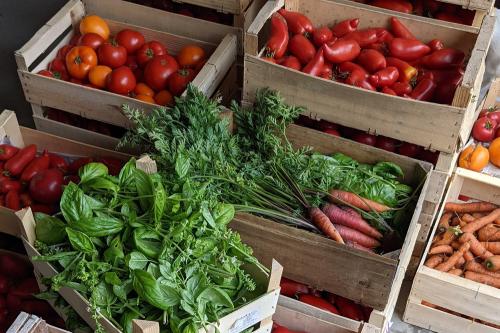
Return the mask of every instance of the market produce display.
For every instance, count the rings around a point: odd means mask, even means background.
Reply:
[[[475,11],[462,8],[461,6],[444,2],[433,0],[410,0],[412,1],[404,0],[352,0],[356,2],[363,3],[382,8],[396,11],[404,13],[430,17],[441,20],[459,24],[472,25],[475,15]]]
[[[96,15],[90,15],[83,18],[79,25],[79,32],[76,32],[69,45],[65,45],[60,48],[55,59],[50,62],[46,70],[39,71],[38,74],[63,80],[97,89],[104,89],[117,94],[129,96],[145,102],[165,106],[171,106],[174,102],[174,97],[182,94],[187,86],[196,76],[207,60],[207,55],[204,49],[197,45],[185,45],[176,56],[169,53],[168,45],[164,45],[158,41],[147,41],[140,32],[130,29],[121,30],[114,36],[110,36],[110,30],[106,21]]]
[[[60,203],[61,215],[52,216],[41,213],[36,213],[36,247],[43,254],[33,260],[52,262],[58,269],[59,273],[50,279],[51,290],[57,291],[66,286],[75,289],[89,300],[91,312],[96,320],[103,315],[124,332],[132,332],[132,319],[140,319],[159,321],[164,329],[174,332],[195,332],[265,292],[266,286],[258,285],[251,275],[243,269],[242,264],[252,264],[263,271],[267,270],[251,255],[252,251],[240,241],[239,235],[227,229],[227,225],[232,219],[235,211],[232,205],[202,200],[204,189],[186,178],[174,184],[163,181],[159,174],[150,175],[137,168],[133,158],[121,170],[118,176],[111,176],[103,163],[90,163],[79,169],[79,184],[72,182],[65,187]],[[177,172],[180,177],[184,175],[185,165],[178,165]],[[102,331],[102,326],[96,321],[97,331]]]
[[[374,27],[357,30],[361,18],[349,18],[330,27],[314,27],[312,22],[303,14],[281,9],[272,15],[270,33],[263,56],[265,60],[318,77],[335,81],[369,90],[421,101],[429,101],[442,104],[451,104],[457,87],[461,83],[464,73],[465,54],[460,50],[448,48],[439,40],[421,41],[415,38],[411,31],[407,28],[395,16],[390,19],[391,31],[381,27]]]

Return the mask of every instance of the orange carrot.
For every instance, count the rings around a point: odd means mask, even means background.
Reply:
[[[470,261],[465,264],[464,269],[466,271],[470,271],[483,274],[494,277],[500,279],[500,272],[495,272],[489,271],[482,265],[474,261]]]
[[[380,240],[383,236],[378,230],[373,227],[361,217],[361,215],[354,211],[350,210],[345,210],[333,204],[326,204],[322,210],[332,223],[346,226],[359,231],[369,236]]]
[[[448,212],[464,213],[481,212],[488,212],[493,210],[497,208],[498,206],[490,203],[484,202],[462,203],[450,203],[450,202],[445,204],[444,210]]]
[[[478,273],[471,271],[466,271],[465,274],[465,278],[484,284],[489,285],[496,288],[500,288],[500,278],[496,278],[485,274]]]
[[[456,216],[452,218],[450,224],[449,222],[449,226],[456,226],[460,225],[461,220],[460,219],[458,216]]]
[[[461,269],[455,268],[453,270],[452,268],[449,272],[448,270],[448,273],[453,275],[460,276],[464,273],[463,272]]]
[[[354,248],[367,252],[374,253],[373,249],[368,248],[361,245],[355,242],[350,241],[346,241],[345,244],[350,247]]]
[[[451,246],[454,250],[458,250],[460,248],[461,244],[461,243],[455,240],[456,241],[454,241],[450,244]]]
[[[450,221],[452,217],[453,213],[451,212],[445,212],[441,217],[438,224],[438,229],[439,227],[440,232],[445,232],[450,226]]]
[[[428,267],[433,268],[440,264],[441,263],[445,260],[445,257],[441,255],[433,255],[428,258],[424,264],[424,265]]]
[[[356,194],[350,192],[333,189],[331,189],[329,198],[332,203],[339,203],[349,205],[356,207],[365,211],[375,211],[380,213],[385,212],[391,210],[391,208],[387,206],[371,200],[363,198]]]
[[[500,241],[500,226],[493,224],[489,224],[479,229],[478,234],[478,239],[481,241]]]
[[[481,242],[481,243],[485,248],[485,249],[489,251],[495,255],[500,255],[500,242]]]
[[[317,207],[311,207],[309,210],[309,214],[312,222],[315,226],[327,236],[336,241],[344,245],[344,242],[341,236],[327,216]]]
[[[435,267],[435,269],[440,271],[447,272],[455,266],[458,261],[463,255],[465,251],[469,250],[471,244],[467,243],[462,244],[462,245],[459,250],[454,253],[444,262]]]
[[[443,233],[443,236],[441,240],[437,241],[434,245],[438,246],[439,245],[448,245],[452,243],[457,237],[455,231],[450,228]]]
[[[465,262],[474,261],[474,256],[471,251],[466,251],[464,254],[464,259],[467,261]]]
[[[468,232],[472,233],[475,232],[488,224],[492,223],[494,221],[498,218],[500,218],[500,209],[496,209],[492,211],[492,212],[485,216],[477,219],[473,222],[469,223],[464,227],[463,226],[462,230],[464,233]]]
[[[436,234],[433,239],[432,241],[432,245],[433,244],[441,240],[442,240],[442,235],[440,234]]]
[[[475,221],[477,218],[472,215],[471,215],[467,213],[463,215],[462,216],[460,219],[467,224],[468,223]]]
[[[459,241],[463,244],[470,243],[470,251],[475,255],[484,259],[486,259],[492,256],[493,256],[493,254],[485,249],[477,239],[472,233],[464,233],[459,239]]]
[[[500,255],[497,255],[490,257],[484,261],[484,265],[489,271],[496,272],[500,271]]]
[[[376,248],[381,245],[379,241],[359,231],[343,225],[338,224],[334,224],[334,225],[338,232],[345,241],[350,241],[358,244],[367,248]]]
[[[429,254],[429,255],[440,254],[451,254],[454,252],[453,248],[449,245],[438,245],[440,246],[435,246],[430,249]]]
[[[456,268],[460,268],[464,266],[462,265],[464,265],[466,261],[464,257],[461,257],[457,262],[454,267]]]
[[[472,213],[472,217],[475,219],[480,218],[486,215],[487,211],[486,213],[482,213],[476,212],[474,213]]]

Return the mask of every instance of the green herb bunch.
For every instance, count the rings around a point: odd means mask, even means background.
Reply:
[[[62,286],[78,290],[88,301],[99,332],[103,330],[98,320],[102,314],[125,332],[132,332],[132,319],[158,320],[166,331],[178,333],[193,332],[212,323],[265,291],[264,286],[259,286],[243,268],[243,264],[251,264],[262,270],[267,271],[252,255],[252,250],[241,242],[239,235],[229,230],[227,226],[234,216],[234,206],[227,204],[199,201],[205,188],[193,186],[187,179],[172,186],[165,186],[158,174],[149,175],[136,167],[133,159],[123,167],[118,177],[110,176],[105,165],[98,163],[91,163],[80,169],[79,175],[81,180],[79,184],[70,183],[65,189],[60,204],[61,212],[58,217],[36,213],[36,225],[37,247],[42,255],[33,259],[52,262],[57,268],[59,273],[50,279],[51,291],[58,291]]]

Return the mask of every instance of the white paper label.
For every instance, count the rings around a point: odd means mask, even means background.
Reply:
[[[238,333],[246,329],[247,328],[252,326],[259,322],[260,320],[261,314],[260,316],[260,311],[256,309],[236,320],[229,330],[228,333]]]

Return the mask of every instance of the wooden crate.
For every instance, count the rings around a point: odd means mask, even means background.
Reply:
[[[420,214],[425,203],[440,201],[430,190],[433,173],[432,166],[428,163],[419,161],[355,142],[296,125],[291,125],[287,131],[287,137],[295,147],[311,146],[315,151],[325,154],[343,153],[362,163],[375,163],[381,161],[389,161],[400,165],[405,174],[404,182],[415,186],[423,180],[425,181],[402,248],[400,253],[395,255],[395,259],[384,256],[364,252],[341,245],[328,238],[303,230],[298,229],[263,218],[247,214],[238,214],[230,226],[239,233],[244,241],[252,247],[257,258],[267,266],[273,257],[285,266],[284,276],[322,290],[334,293],[375,309],[372,313],[368,327],[384,332],[392,315],[403,279],[420,229]]]
[[[49,325],[41,318],[34,315],[28,314],[22,311],[17,317],[13,324],[8,328],[7,333],[70,333],[70,332],[59,328],[54,326]]]
[[[252,0],[174,0],[175,2],[184,3],[195,5],[202,7],[210,8],[225,13],[237,14],[241,14],[245,12],[245,11],[252,2]]]
[[[442,152],[454,154],[458,145],[466,139],[467,130],[472,122],[480,86],[484,72],[484,61],[491,39],[495,17],[486,16],[480,28],[463,26],[455,27],[437,20],[429,20],[414,16],[409,17],[371,7],[360,7],[357,3],[335,0],[270,0],[263,8],[247,32],[245,39],[244,80],[243,99],[252,102],[256,89],[267,86],[279,90],[288,103],[306,107],[315,117],[343,125],[409,142]],[[269,28],[267,22],[269,17],[284,5],[286,9],[302,11],[318,26],[331,24],[336,21],[352,17],[361,17],[360,28],[371,26],[388,26],[390,16],[398,17],[418,38],[425,40],[436,38],[443,40],[445,45],[463,50],[469,58],[463,81],[456,91],[452,106],[406,99],[370,91],[315,77],[262,60],[259,56],[264,47]]]
[[[47,106],[77,114],[89,119],[93,119],[123,127],[130,126],[128,119],[121,113],[122,104],[128,104],[133,107],[141,108],[147,111],[153,109],[154,105],[124,96],[105,91],[99,90],[36,74],[40,69],[45,69],[47,65],[54,57],[59,47],[68,43],[74,33],[72,27],[78,24],[82,17],[88,14],[95,14],[104,18],[110,27],[111,33],[115,33],[124,28],[131,28],[143,33],[147,40],[157,40],[164,43],[172,54],[176,54],[184,45],[195,43],[201,46],[211,55],[208,60],[192,83],[210,97],[222,81],[236,59],[237,48],[236,35],[227,33],[222,39],[211,39],[199,40],[181,35],[182,28],[189,32],[193,27],[180,22],[175,30],[179,34],[169,33],[165,23],[153,23],[158,20],[169,23],[170,13],[162,12],[160,16],[149,16],[142,20],[138,19],[148,14],[147,8],[118,0],[101,1],[97,0],[71,0],[15,54],[20,79],[26,98],[30,103],[42,106]]]
[[[449,310],[480,320],[495,324],[500,326],[500,314],[498,306],[500,302],[500,289],[495,288],[430,268],[423,265],[431,244],[429,243],[425,250],[424,257],[418,268],[407,304],[404,316],[405,322],[441,333],[463,332],[478,333],[500,332],[500,330],[472,320],[467,319],[421,304],[423,300]],[[500,204],[500,179],[457,167],[443,202],[459,202],[458,195],[464,195],[476,199],[497,204]],[[433,229],[432,236],[436,233],[437,223]],[[443,213],[442,207],[439,215]]]

